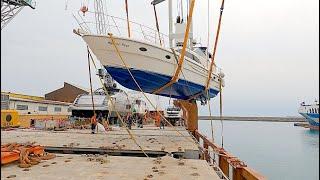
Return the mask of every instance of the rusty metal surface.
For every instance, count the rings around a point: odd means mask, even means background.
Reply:
[[[262,180],[266,179],[264,176],[250,168],[242,161],[236,157],[232,155],[216,144],[212,142],[205,136],[196,130],[194,133],[195,138],[200,142],[200,138],[203,142],[204,156],[210,157],[208,151],[209,147],[213,149],[214,153],[218,154],[219,160],[218,164],[223,173],[228,177],[232,177],[233,180]],[[211,164],[211,159],[206,158],[207,162]],[[230,167],[232,168],[232,172],[234,173],[230,174]]]

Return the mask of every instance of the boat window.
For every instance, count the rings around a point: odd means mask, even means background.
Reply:
[[[139,50],[144,52],[148,50],[147,49],[143,47],[140,47]]]
[[[171,59],[171,56],[167,55],[166,56],[165,55],[166,59]]]
[[[185,56],[201,64],[200,60],[195,56],[189,52],[187,51],[186,50]],[[181,53],[182,50],[180,49],[178,49],[177,52]]]

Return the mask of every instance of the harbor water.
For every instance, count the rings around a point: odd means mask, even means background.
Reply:
[[[302,127],[295,127],[294,123],[274,122],[257,122],[223,121],[223,130],[224,148],[232,154],[238,157],[249,166],[266,176],[268,179],[275,180],[315,180],[319,179],[319,131],[310,130]],[[211,136],[211,128],[210,121],[207,120],[199,121],[199,130],[210,138]],[[213,121],[214,133],[215,142],[221,145],[221,130],[222,125],[220,121]]]

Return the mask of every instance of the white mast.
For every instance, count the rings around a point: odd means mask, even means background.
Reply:
[[[169,10],[168,8],[169,16],[169,43],[171,49],[173,46],[173,40],[172,36],[173,30],[173,26],[172,11],[172,0],[168,0],[168,6]]]
[[[95,14],[96,26],[97,34],[100,35],[106,35],[106,24],[105,26],[106,21],[104,11],[104,5],[102,0],[95,0],[94,2]]]
[[[173,47],[173,39],[176,38],[176,34],[174,33],[173,32],[173,26],[172,9],[172,0],[168,0],[168,4],[169,20],[169,43],[170,47]],[[191,50],[193,47],[193,24],[191,20],[191,24],[189,36],[189,43]],[[151,4],[154,5],[156,5],[166,0],[153,0]],[[189,0],[189,4],[191,4],[191,1],[193,0]],[[188,10],[189,12],[189,9]]]

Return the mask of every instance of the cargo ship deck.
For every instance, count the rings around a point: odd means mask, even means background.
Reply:
[[[27,169],[20,168],[14,163],[1,166],[1,180],[10,177],[29,179],[57,179],[61,178],[66,179],[121,179],[222,179],[211,165],[205,160],[200,159],[200,152],[195,139],[190,135],[188,131],[181,127],[176,127],[176,131],[171,127],[159,130],[159,128],[150,125],[143,128],[133,128],[131,131],[138,143],[145,151],[150,158],[146,157],[137,145],[132,140],[124,128],[104,133],[92,134],[89,129],[80,130],[72,129],[64,131],[46,131],[27,129],[17,129],[1,132],[1,144],[35,142],[39,145],[44,146],[46,152],[52,152],[56,154],[56,158],[50,160],[44,161]]]

